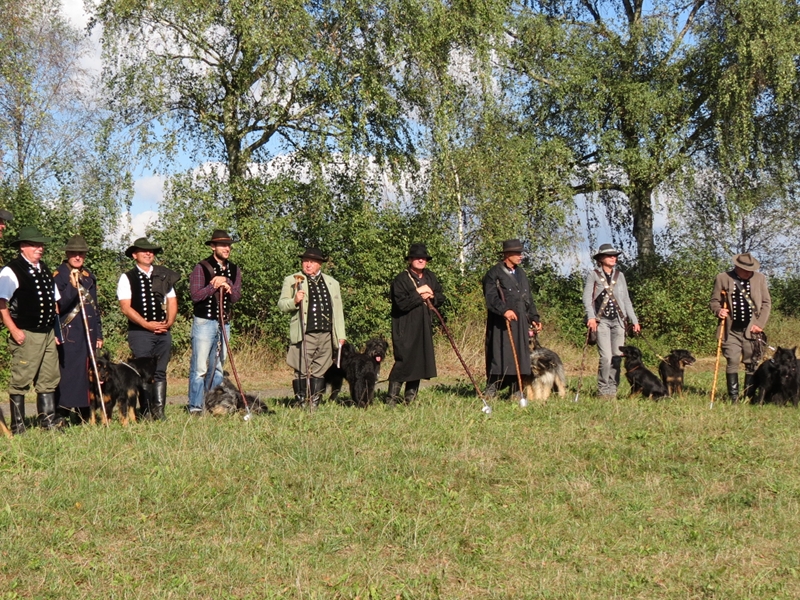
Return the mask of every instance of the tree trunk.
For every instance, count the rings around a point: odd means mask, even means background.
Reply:
[[[629,195],[630,205],[633,217],[633,225],[632,232],[638,248],[638,258],[646,260],[654,258],[656,254],[653,229],[654,218],[651,200],[653,191],[653,187],[646,185],[634,185]]]

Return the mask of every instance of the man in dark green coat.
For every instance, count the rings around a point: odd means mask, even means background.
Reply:
[[[421,379],[431,379],[437,375],[432,334],[432,312],[425,302],[430,301],[435,308],[444,304],[445,298],[437,278],[426,266],[431,257],[427,252],[425,244],[412,244],[406,257],[408,267],[395,278],[391,285],[392,315],[392,342],[395,363],[389,375],[389,403],[394,404],[399,400],[400,390],[405,381],[404,401],[409,404],[416,397]]]

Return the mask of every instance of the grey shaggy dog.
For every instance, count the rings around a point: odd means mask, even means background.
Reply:
[[[543,401],[548,399],[552,391],[556,391],[561,398],[566,397],[566,377],[564,365],[559,356],[552,350],[542,347],[538,342],[538,336],[534,336],[530,338],[531,352],[531,375],[522,375],[523,391],[528,401]]]
[[[213,415],[217,416],[234,414],[240,411],[246,411],[245,407],[238,389],[226,375],[221,384],[210,390],[206,394],[204,400],[206,410]],[[266,404],[254,395],[248,394],[244,394],[252,414],[268,414],[269,410]]]

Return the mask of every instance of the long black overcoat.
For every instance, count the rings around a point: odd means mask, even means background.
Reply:
[[[88,378],[89,356],[85,328],[82,315],[79,311],[69,324],[62,325],[63,342],[58,347],[59,362],[61,378],[57,391],[57,401],[59,406],[75,408],[89,406],[88,399],[89,383]],[[78,290],[70,284],[69,277],[71,269],[67,263],[62,263],[54,274],[54,280],[61,296],[58,302],[60,317],[65,318],[79,305]],[[93,302],[84,302],[93,348],[96,348],[96,339],[102,339],[101,320],[97,310],[97,288],[95,276],[84,268],[80,278],[80,283],[91,295]]]
[[[431,301],[437,309],[446,301],[440,284],[434,273],[426,269],[422,272],[422,277],[418,279],[407,269],[396,276],[391,285],[392,315],[392,342],[395,362],[389,376],[390,381],[406,382],[434,378],[437,374],[434,353],[432,333],[432,322],[436,317],[426,305],[417,291],[417,287],[428,285],[435,294]]]
[[[530,351],[528,343],[529,336],[528,331],[531,324],[540,320],[530,289],[528,278],[520,267],[516,267],[516,275],[510,274],[501,261],[490,269],[483,279],[483,289],[487,312],[485,343],[487,378],[491,375],[516,375],[517,371],[515,364],[504,314],[509,308],[517,314],[518,320],[510,322],[520,366],[520,375],[530,375]],[[502,295],[498,287],[498,283],[502,290]]]

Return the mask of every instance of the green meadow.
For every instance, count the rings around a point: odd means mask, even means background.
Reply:
[[[800,598],[800,467],[798,463],[800,410],[717,403],[711,410],[707,394],[692,393],[658,403],[626,398],[611,403],[594,397],[588,372],[578,403],[573,395],[522,409],[509,399],[495,399],[491,417],[483,414],[471,388],[462,382],[423,389],[417,403],[390,409],[380,402],[365,411],[327,403],[313,414],[269,399],[275,413],[245,422],[239,417],[191,419],[171,404],[166,423],[139,423],[130,427],[74,427],[59,435],[35,430],[0,444],[0,598]],[[710,372],[690,371],[686,382],[696,392],[710,388]]]

